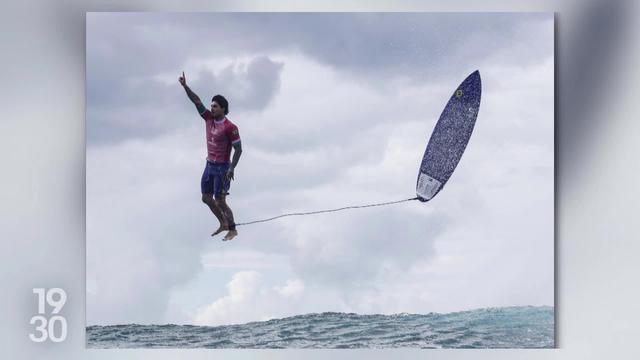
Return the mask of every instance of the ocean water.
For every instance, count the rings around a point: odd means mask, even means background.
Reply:
[[[301,315],[285,318],[239,325],[215,326],[169,325],[141,325],[135,324],[87,327],[87,347],[92,348],[244,348],[261,349],[284,348],[550,348],[554,347],[554,308],[547,306],[535,307],[534,306],[491,308],[443,314],[436,313],[422,314],[368,315],[327,312]]]

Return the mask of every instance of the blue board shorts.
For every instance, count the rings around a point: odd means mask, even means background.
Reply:
[[[225,175],[230,165],[229,163],[215,163],[207,160],[206,165],[201,180],[201,194],[212,194],[216,196],[227,195],[230,188],[230,181],[225,181]]]

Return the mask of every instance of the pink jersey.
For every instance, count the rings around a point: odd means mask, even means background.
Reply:
[[[201,115],[206,123],[206,135],[208,155],[206,159],[216,162],[230,162],[230,157],[232,145],[241,142],[237,126],[225,117],[223,120],[217,121],[213,119],[213,115],[209,110],[205,110]]]

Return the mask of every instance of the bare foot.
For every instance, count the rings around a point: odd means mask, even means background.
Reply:
[[[211,236],[214,236],[224,231],[230,230],[228,228],[228,226],[222,225],[220,225],[220,226],[216,231],[211,234]]]
[[[238,234],[237,230],[229,230],[227,234],[224,236],[223,241],[227,241],[232,240],[235,236],[239,235]]]

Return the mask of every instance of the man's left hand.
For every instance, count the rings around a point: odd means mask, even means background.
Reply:
[[[230,168],[230,170],[229,168],[225,174],[225,176],[227,181],[235,179],[234,178],[234,169]]]

